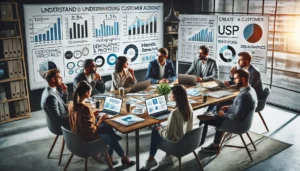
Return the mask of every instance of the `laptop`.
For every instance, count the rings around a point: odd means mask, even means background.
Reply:
[[[153,98],[147,99],[146,98],[146,102],[145,100],[147,110],[150,117],[160,120],[164,119],[169,117],[169,114],[172,113],[168,110],[167,105],[165,98],[165,96],[158,96]]]
[[[150,84],[150,80],[144,80],[146,81],[142,81],[135,84],[131,87],[128,93],[133,93],[138,92],[144,90],[148,88]]]
[[[197,85],[197,79],[195,75],[179,74],[178,75],[178,82],[179,84],[188,85]]]
[[[122,105],[122,99],[120,99],[112,97],[106,96],[105,99],[103,107],[103,111],[102,109],[101,113],[106,113],[110,115],[118,115],[120,113]]]

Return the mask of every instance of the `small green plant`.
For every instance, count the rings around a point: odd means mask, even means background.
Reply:
[[[168,84],[164,83],[162,84],[160,84],[157,88],[158,94],[161,95],[166,95],[170,93],[171,92],[171,88]]]

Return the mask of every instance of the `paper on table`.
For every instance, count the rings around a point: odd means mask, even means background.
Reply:
[[[126,102],[127,103],[131,104],[143,102],[141,100],[130,97]]]
[[[149,93],[145,91],[141,91],[137,93],[128,93],[125,95],[132,96],[140,96],[149,95]]]
[[[146,110],[146,107],[142,107],[144,108],[134,108],[131,113],[134,114],[144,114]]]
[[[209,92],[207,95],[215,98],[220,98],[226,96],[234,94],[229,91],[220,90],[220,91]]]
[[[189,88],[191,89],[187,89],[187,95],[193,96],[197,96],[201,95],[201,93],[198,89],[194,88]]]

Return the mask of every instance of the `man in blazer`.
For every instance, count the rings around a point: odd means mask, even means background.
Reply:
[[[67,86],[63,83],[62,82],[62,78],[59,70],[57,69],[53,69],[46,73],[46,77],[45,77],[48,83],[48,85],[44,90],[42,94],[41,103],[41,107],[52,120],[59,125],[64,127],[68,129],[70,128],[68,113],[68,110],[66,105],[68,98],[68,93]],[[59,94],[61,93],[57,91],[57,88],[61,88],[63,94]]]
[[[242,122],[247,116],[251,111],[255,110],[258,101],[255,90],[249,85],[249,72],[245,70],[235,70],[233,75],[234,75],[233,81],[234,81],[236,87],[240,89],[240,93],[234,100],[232,105],[228,106],[222,106],[218,112],[217,110],[217,115],[198,115],[197,117],[200,121],[200,125],[205,124],[203,131],[200,146],[205,142],[205,138],[207,133],[207,127],[208,125],[217,127],[221,126],[224,121],[229,120],[233,121],[237,123]],[[219,153],[220,149],[219,145],[224,134],[224,132],[216,130],[215,137],[213,143],[207,147],[203,147],[201,151],[210,152],[214,152]]]
[[[247,52],[241,52],[237,55],[239,56],[239,60],[238,61],[239,67],[235,66],[236,67],[231,68],[230,73],[230,81],[226,81],[224,82],[226,86],[232,85],[234,84],[233,79],[233,74],[236,70],[243,69],[248,71],[250,75],[249,82],[250,85],[255,89],[258,99],[260,99],[261,94],[262,96],[263,89],[260,72],[256,67],[251,64],[251,62],[252,56]]]
[[[199,82],[210,81],[214,79],[214,78],[218,79],[219,75],[219,71],[218,66],[215,60],[208,57],[209,51],[208,47],[203,45],[204,46],[200,46],[199,53],[199,58],[194,60],[188,71],[185,73],[191,75],[196,75],[198,83]]]
[[[174,81],[177,79],[175,73],[174,67],[172,61],[168,60],[167,61],[168,55],[168,50],[165,48],[160,48],[157,53],[158,59],[156,60],[151,61],[149,64],[147,72],[146,77],[147,80],[151,80],[151,84],[156,84],[169,83]]]
[[[99,73],[96,72],[97,66],[94,61],[93,59],[86,59],[84,62],[83,66],[84,68],[83,72],[78,74],[74,79],[73,81],[73,85],[74,91],[75,91],[79,82],[84,80],[88,82],[92,88],[92,96],[99,93],[104,93],[105,91],[105,85]]]

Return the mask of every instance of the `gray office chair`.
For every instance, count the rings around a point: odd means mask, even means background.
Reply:
[[[250,140],[256,152],[256,147],[251,138],[249,134],[248,135],[248,130],[249,130],[252,124],[253,117],[255,109],[255,105],[253,108],[246,116],[243,120],[244,121],[239,122],[228,120],[224,121],[224,122],[221,126],[216,128],[217,130],[221,131],[226,132],[232,135],[233,134],[238,134],[240,137],[244,145],[244,147],[240,146],[228,145],[225,146],[231,147],[242,148],[246,148],[248,154],[252,162],[253,160],[253,159],[247,146],[242,135],[242,134],[246,133],[246,134]],[[220,148],[221,148],[226,136],[223,136],[222,143],[221,141]]]
[[[111,91],[112,84],[112,80],[107,81],[105,83],[105,87],[106,91]]]
[[[271,92],[270,88],[266,87],[263,92],[261,99],[258,100],[257,109],[256,107],[255,113],[256,111],[259,115],[264,125],[267,130],[268,133],[269,131],[269,130],[261,113],[261,112],[265,107],[265,106],[267,99]]]
[[[47,157],[49,158],[52,151],[55,145],[57,140],[60,135],[63,135],[61,128],[61,126],[54,122],[50,116],[48,115],[46,111],[44,111],[46,116],[46,120],[48,128],[52,133],[56,135],[56,136],[52,145],[49,152]],[[61,164],[62,155],[64,150],[65,141],[64,140],[64,136],[63,138],[62,144],[59,160],[58,166],[59,165]]]
[[[110,169],[114,170],[111,162],[108,156],[107,149],[108,151],[108,146],[100,139],[90,142],[84,142],[74,133],[62,127],[62,131],[65,139],[67,148],[68,148],[71,153],[70,157],[64,169],[64,171],[66,171],[67,168],[74,154],[77,156],[84,158],[85,158],[85,171],[87,171],[87,162],[88,157],[96,156],[98,154],[102,152],[105,152],[105,155]]]
[[[201,169],[202,170],[203,170],[203,166],[202,166],[199,158],[195,152],[195,148],[196,150],[199,146],[201,139],[203,128],[203,124],[202,126],[186,133],[182,139],[178,142],[174,142],[164,139],[162,141],[159,147],[158,148],[170,155],[176,156],[179,160],[179,170],[181,170],[181,158],[186,155],[192,152],[195,156]]]

